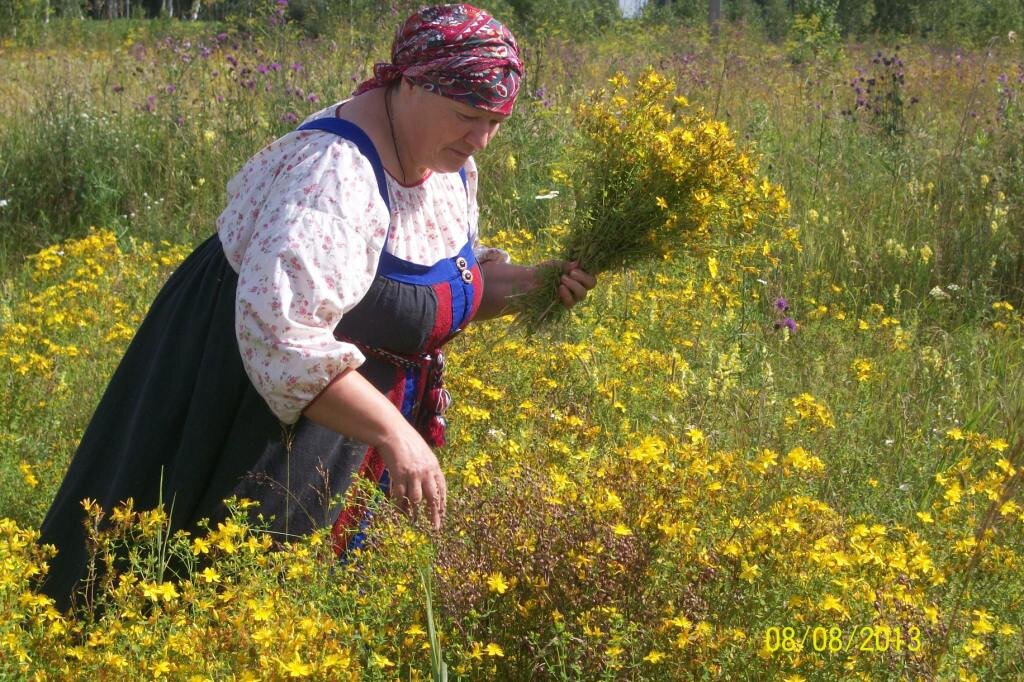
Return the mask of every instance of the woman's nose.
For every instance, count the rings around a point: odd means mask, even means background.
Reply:
[[[491,121],[482,121],[474,126],[466,136],[466,141],[473,146],[474,151],[480,151],[486,148],[490,140],[497,131],[499,124]]]

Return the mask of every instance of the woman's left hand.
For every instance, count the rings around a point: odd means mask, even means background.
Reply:
[[[557,290],[559,299],[566,308],[571,308],[586,297],[589,290],[596,286],[596,277],[581,269],[577,261],[562,263],[562,273]]]

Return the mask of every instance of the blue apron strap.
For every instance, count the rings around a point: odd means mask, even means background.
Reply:
[[[390,215],[391,210],[386,181],[382,163],[375,147],[370,139],[363,130],[350,121],[334,117],[324,117],[307,122],[297,129],[301,131],[310,130],[318,130],[332,133],[355,144],[359,151],[370,163],[375,175],[380,195],[384,201]]]

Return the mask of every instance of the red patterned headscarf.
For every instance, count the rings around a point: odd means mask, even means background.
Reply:
[[[468,4],[427,7],[412,15],[397,31],[392,48],[391,63],[376,63],[373,77],[360,84],[354,94],[359,94],[388,84],[404,77],[427,90],[480,109],[506,115],[511,113],[522,80],[523,68],[515,38],[505,26],[485,11]]]

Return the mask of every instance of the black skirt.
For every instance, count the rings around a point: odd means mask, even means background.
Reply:
[[[285,535],[300,535],[331,524],[339,513],[338,499],[364,458],[366,446],[303,419],[286,428],[270,410],[245,373],[235,336],[234,317],[237,277],[226,258],[216,234],[197,248],[173,274],[157,297],[114,374],[87,429],[55,499],[41,527],[41,542],[55,545],[58,550],[42,588],[62,610],[69,606],[74,588],[85,575],[87,560],[82,499],[92,498],[106,511],[131,496],[137,509],[153,509],[161,501],[170,514],[171,531],[191,528],[201,519],[221,520],[226,512],[222,501],[233,494],[259,500],[258,512],[272,519],[270,530]]]

